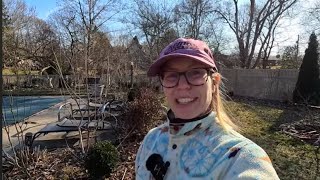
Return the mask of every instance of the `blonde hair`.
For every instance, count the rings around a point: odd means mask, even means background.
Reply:
[[[216,112],[217,122],[226,130],[239,130],[238,128],[233,122],[231,118],[226,112],[225,108],[224,107],[225,101],[224,97],[228,96],[224,93],[224,87],[223,83],[221,79],[223,78],[220,73],[214,73],[212,78],[213,88],[212,100],[211,107],[214,112]]]

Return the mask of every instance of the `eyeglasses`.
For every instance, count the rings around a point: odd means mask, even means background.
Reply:
[[[188,84],[191,85],[195,86],[199,86],[203,85],[207,81],[208,77],[209,76],[215,72],[215,71],[211,69],[201,68],[194,68],[196,69],[191,69],[187,71],[183,72],[168,71],[164,71],[159,75],[161,85],[166,88],[172,88],[177,86],[179,82],[181,74],[182,75],[184,75]]]

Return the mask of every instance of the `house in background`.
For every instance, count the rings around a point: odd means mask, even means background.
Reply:
[[[239,56],[235,54],[228,55],[222,54],[215,54],[214,57],[219,70],[219,68],[223,68],[232,69],[239,68],[240,66]],[[267,69],[280,69],[281,67],[281,58],[278,54],[277,56],[269,56],[269,58],[267,62]],[[260,60],[261,67],[262,69],[262,60]]]
[[[240,66],[240,63],[238,59],[239,59],[237,55],[233,54],[229,55],[221,54],[222,53],[218,53],[214,55],[214,56],[218,69],[223,68],[232,69],[236,68]]]
[[[281,67],[281,59],[280,55],[275,55],[277,56],[269,56],[267,63],[267,68],[272,69],[280,69]]]

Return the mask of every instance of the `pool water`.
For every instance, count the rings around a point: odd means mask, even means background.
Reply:
[[[23,120],[28,117],[40,111],[48,108],[58,103],[62,102],[66,98],[63,96],[55,96],[51,97],[47,96],[3,96],[2,109],[3,113],[2,122],[3,125],[7,125],[22,121]],[[3,122],[6,121],[6,123]]]

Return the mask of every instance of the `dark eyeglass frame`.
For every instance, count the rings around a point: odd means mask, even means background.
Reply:
[[[163,87],[168,88],[173,88],[177,86],[178,86],[180,79],[180,78],[182,74],[185,78],[188,84],[194,86],[200,86],[204,85],[207,81],[209,76],[210,76],[216,72],[217,72],[217,70],[212,68],[194,68],[187,71],[181,72],[176,72],[177,73],[179,74],[178,79],[175,85],[173,86],[164,86],[162,81],[163,73],[164,72],[174,72],[176,71],[164,71],[162,72],[158,75],[160,83]],[[206,74],[207,75],[205,80],[204,83],[197,85],[193,85],[195,84],[190,83],[187,77],[186,73],[191,70],[195,70],[193,69],[203,69],[207,71]]]

